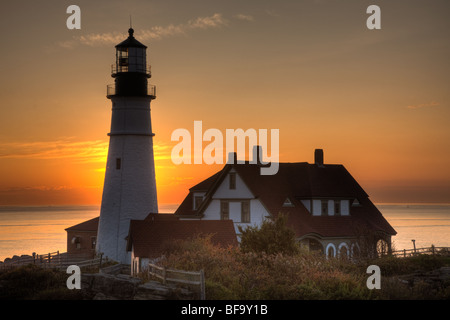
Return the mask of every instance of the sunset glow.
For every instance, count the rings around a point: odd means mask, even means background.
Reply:
[[[368,193],[374,203],[450,203],[450,94],[449,1],[376,1],[382,9],[382,30],[366,29],[366,8],[374,1],[232,1],[220,2],[200,1],[193,5],[180,1],[149,2],[77,1],[82,11],[82,30],[68,30],[65,24],[67,3],[55,4],[49,1],[35,2],[12,2],[5,4],[1,13],[2,69],[0,76],[0,205],[23,205],[100,204],[108,149],[112,102],[106,98],[106,85],[112,83],[110,67],[115,58],[114,45],[125,39],[131,13],[136,38],[148,46],[148,61],[152,66],[151,83],[157,86],[157,98],[151,103],[158,204],[179,204],[191,187],[218,171],[223,165],[175,165],[171,158],[172,148],[178,143],[170,140],[175,129],[185,128],[193,133],[194,121],[203,121],[203,128],[232,129],[280,129],[280,162],[313,162],[314,148],[324,149],[325,163],[343,164]]]

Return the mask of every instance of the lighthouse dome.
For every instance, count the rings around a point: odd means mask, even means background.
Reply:
[[[128,30],[129,36],[128,38],[117,45],[114,47],[119,48],[131,48],[129,47],[138,48],[147,48],[147,46],[146,46],[134,38],[134,30],[135,29],[131,28]]]

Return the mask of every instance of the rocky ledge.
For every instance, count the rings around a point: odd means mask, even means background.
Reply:
[[[197,299],[197,294],[183,288],[168,284],[164,285],[155,281],[144,282],[137,278],[122,274],[115,275],[102,273],[96,273],[94,274],[82,274],[81,279],[81,289],[84,295],[87,299],[100,300],[188,300]]]

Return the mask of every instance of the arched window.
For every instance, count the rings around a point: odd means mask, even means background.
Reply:
[[[388,253],[389,246],[388,244],[385,240],[381,239],[380,238],[377,242],[376,247],[378,257],[389,254]]]
[[[357,243],[353,243],[351,246],[351,258],[354,259],[359,259],[361,254],[360,251],[359,245]]]
[[[338,253],[338,257],[342,259],[348,259],[349,255],[349,249],[347,244],[343,242],[339,246]]]
[[[309,250],[312,252],[318,252],[323,253],[323,247],[322,245],[318,240],[310,238],[309,241]]]
[[[334,258],[336,255],[336,248],[334,244],[330,243],[329,243],[326,248],[326,255],[327,259],[330,258]]]

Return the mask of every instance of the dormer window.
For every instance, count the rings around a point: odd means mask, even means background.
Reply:
[[[294,207],[294,206],[290,199],[288,198],[287,197],[283,204],[283,207]]]
[[[203,196],[195,196],[194,199],[194,210],[198,210],[198,209],[203,201]]]

